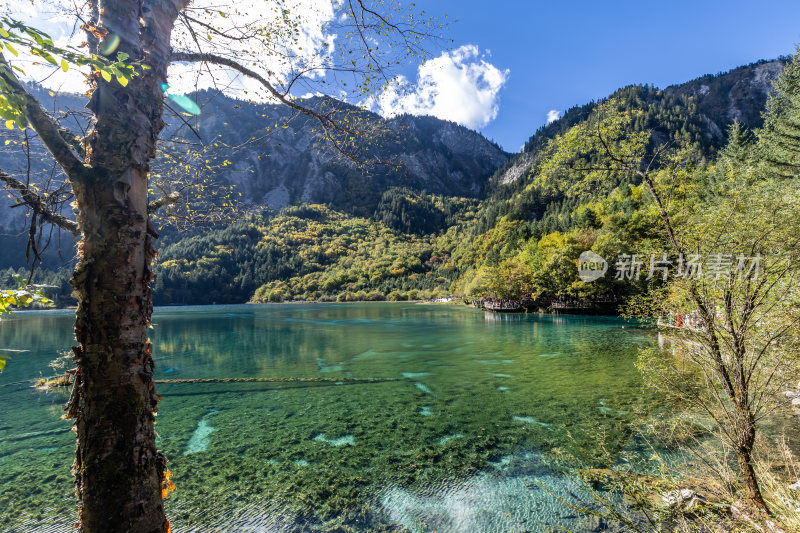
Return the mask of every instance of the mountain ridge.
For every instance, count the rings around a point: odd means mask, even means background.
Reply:
[[[715,74],[707,74],[685,82],[668,86],[663,89],[649,88],[676,97],[691,97],[696,99],[701,121],[705,122],[705,133],[714,152],[725,144],[727,127],[736,119],[749,129],[759,128],[763,122],[762,114],[772,85],[786,64],[786,57],[772,60],[763,60]],[[524,175],[533,163],[536,151],[542,149],[548,141],[588,117],[599,103],[633,87],[649,87],[645,85],[628,85],[617,90],[606,98],[570,108],[558,119],[541,127],[526,141],[521,152],[510,158],[492,179],[493,184],[509,185]],[[742,104],[751,100],[751,106]]]

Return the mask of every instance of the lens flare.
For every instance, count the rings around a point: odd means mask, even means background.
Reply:
[[[112,54],[118,47],[120,43],[120,39],[119,35],[108,33],[99,45],[98,50],[101,55],[107,56]]]
[[[194,101],[185,95],[173,94],[169,91],[169,85],[166,83],[162,83],[161,86],[162,90],[166,96],[185,111],[190,114],[197,115],[201,114],[201,109]]]

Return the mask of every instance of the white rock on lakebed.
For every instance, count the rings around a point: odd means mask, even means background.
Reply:
[[[800,397],[796,398],[795,397],[792,401],[792,406],[795,407],[800,407]]]
[[[788,486],[789,489],[795,491],[800,492],[800,480],[798,480],[793,484]]]
[[[791,399],[800,396],[800,394],[796,391],[786,390],[788,391],[784,391],[783,395],[787,398]]]
[[[355,445],[355,439],[353,435],[348,435],[338,438],[332,439],[326,438],[324,433],[320,433],[315,436],[313,440],[326,443],[336,447],[347,445]]]
[[[184,451],[184,455],[186,455],[203,452],[208,448],[210,441],[210,435],[214,432],[215,428],[209,424],[209,418],[217,412],[216,410],[211,410],[199,421]]]

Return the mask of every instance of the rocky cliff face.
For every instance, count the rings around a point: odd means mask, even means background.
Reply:
[[[664,92],[695,97],[700,112],[711,120],[709,127],[721,133],[725,131],[730,123],[737,120],[750,128],[760,127],[762,123],[761,114],[774,82],[783,70],[786,62],[780,60],[774,60],[737,68],[723,74],[707,75],[683,84],[667,87]]]
[[[508,158],[508,154],[476,132],[452,123],[431,117],[400,116],[389,121],[336,102],[336,114],[356,114],[375,134],[364,136],[353,149],[361,161],[376,160],[388,163],[358,167],[336,152],[320,135],[320,125],[314,118],[293,115],[285,107],[248,104],[218,96],[212,99],[205,93],[197,97],[203,108],[195,129],[207,145],[213,142],[223,143],[231,164],[217,174],[217,179],[234,186],[252,203],[275,209],[302,202],[327,203],[342,209],[364,214],[372,210],[384,191],[390,187],[401,186],[436,194],[476,197],[482,194],[488,179]],[[324,99],[311,99],[305,104],[318,109],[332,104]],[[186,128],[175,127],[182,138],[192,140]]]

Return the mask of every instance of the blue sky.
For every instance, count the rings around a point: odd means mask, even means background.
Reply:
[[[622,86],[633,83],[652,83],[660,87],[682,82],[709,73],[717,73],[764,58],[772,58],[793,53],[795,44],[800,42],[800,3],[796,0],[771,0],[760,2],[737,0],[707,0],[658,2],[644,0],[570,1],[555,2],[533,1],[438,0],[417,2],[417,7],[437,15],[447,13],[452,22],[449,31],[454,47],[470,44],[476,45],[484,55],[483,59],[501,71],[507,71],[505,82],[496,94],[497,115],[488,124],[477,129],[510,151],[516,151],[538,127],[546,123],[548,110],[560,111],[607,95]]]
[[[633,83],[651,83],[660,87],[683,82],[705,74],[723,72],[747,63],[794,53],[795,44],[800,42],[800,1],[796,0],[677,0],[657,2],[652,0],[556,1],[417,0],[415,9],[442,18],[446,13],[451,23],[447,31],[449,50],[431,48],[432,56],[426,63],[401,67],[391,87],[370,98],[329,93],[369,107],[387,116],[399,113],[429,114],[464,124],[499,142],[507,151],[516,151],[548,118],[573,106],[605,97],[618,88]],[[308,64],[325,63],[333,49],[322,45],[326,42],[347,51],[347,39],[333,27],[341,14],[340,0],[283,0],[282,5],[268,0],[235,0],[240,12],[225,19],[230,24],[257,24],[281,19],[275,15],[276,6],[289,7],[302,23],[300,43],[289,40],[287,51]],[[187,92],[207,86],[225,87],[226,94],[269,102],[269,95],[258,96],[259,84],[230,71],[214,71],[181,64],[171,66],[169,80],[173,92]],[[83,38],[52,4],[71,6],[71,0],[6,0],[5,7],[0,1],[0,13],[7,11],[52,34],[59,44],[79,43]],[[77,68],[65,73],[49,65],[35,66],[36,56],[20,60],[31,76],[55,90],[84,92],[86,83]],[[241,53],[269,77],[289,67],[259,47]],[[193,16],[203,16],[203,6],[216,5],[215,0],[192,0]],[[173,46],[181,47],[180,31],[173,32]],[[296,97],[314,93],[312,89],[292,90]],[[203,46],[214,48],[216,41],[210,41]],[[222,24],[217,18],[208,23]]]

